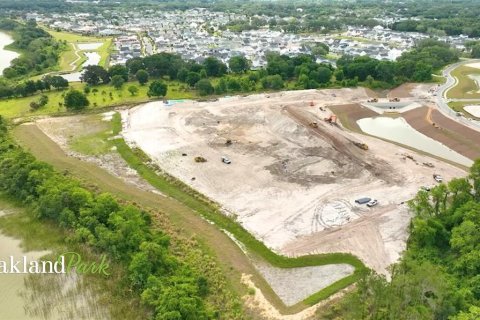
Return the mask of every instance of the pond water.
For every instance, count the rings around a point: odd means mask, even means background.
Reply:
[[[0,319],[25,320],[48,320],[87,319],[110,319],[107,309],[100,305],[98,297],[86,288],[82,277],[73,272],[68,274],[10,274],[0,273]],[[2,234],[0,229],[0,261],[9,261],[11,255],[17,261],[26,257],[27,261],[37,260],[51,253],[50,251],[35,251],[25,252],[22,247],[22,241]],[[9,214],[13,214],[17,211],[6,205],[0,198],[0,217]]]
[[[12,43],[13,43],[13,39],[7,34],[3,32],[0,32],[0,75],[2,74],[4,69],[10,66],[11,61],[19,56],[19,54],[15,52],[7,50],[4,49],[4,47]]]
[[[84,52],[85,55],[87,59],[82,65],[82,67],[85,67],[91,65],[98,65],[100,62],[101,57],[100,56],[97,52]],[[70,82],[79,82],[80,80],[80,76],[82,75],[82,71],[78,72],[70,73],[66,74],[62,74],[61,76],[66,79]]]
[[[0,290],[0,319],[17,319],[21,320],[26,319],[44,319],[40,317],[28,315],[25,312],[25,308],[26,302],[21,294],[25,287],[25,282],[28,276],[24,274],[0,274],[0,283],[2,290]],[[48,251],[25,252],[20,248],[21,241],[4,235],[0,233],[0,261],[8,261],[9,257],[12,256],[16,259],[26,256],[28,260],[35,260],[49,253]]]
[[[409,125],[404,118],[376,117],[374,118],[366,118],[358,120],[357,123],[361,129],[365,133],[402,144],[425,152],[457,163],[468,167],[474,164],[472,160],[452,150],[443,144],[419,132]]]

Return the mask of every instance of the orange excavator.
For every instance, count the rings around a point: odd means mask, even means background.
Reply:
[[[324,122],[325,121],[331,124],[336,124],[337,122],[337,116],[335,115],[330,115],[330,117],[326,118],[324,118]]]

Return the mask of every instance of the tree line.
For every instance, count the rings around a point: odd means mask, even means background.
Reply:
[[[41,92],[48,91],[52,89],[62,90],[68,88],[69,84],[67,80],[60,76],[54,76],[48,75],[38,80],[27,80],[23,82],[18,83],[14,83],[0,79],[0,98],[24,97],[32,95],[36,93]]]
[[[69,241],[89,246],[98,253],[107,253],[110,259],[128,269],[128,280],[130,288],[140,296],[144,304],[150,307],[154,319],[214,319],[215,312],[207,302],[210,293],[208,280],[195,272],[191,266],[179,260],[170,246],[170,238],[162,231],[153,227],[150,215],[136,206],[121,203],[108,193],[96,194],[81,186],[79,182],[66,175],[58,173],[49,165],[36,160],[32,155],[24,151],[11,140],[4,118],[0,117],[0,191],[34,210],[39,219],[53,222],[69,231]]]
[[[220,95],[228,93],[249,92],[264,90],[279,90],[288,87],[294,89],[310,89],[330,87],[351,87],[359,84],[369,87],[392,87],[408,81],[424,82],[432,80],[432,73],[442,67],[458,60],[459,52],[445,43],[432,39],[419,41],[411,51],[405,53],[395,61],[383,61],[366,56],[356,57],[344,56],[338,60],[336,68],[329,64],[317,63],[314,55],[304,54],[292,57],[271,52],[266,56],[266,67],[258,70],[251,70],[251,62],[243,56],[234,56],[226,63],[214,57],[208,57],[201,63],[183,60],[181,56],[164,52],[145,57],[139,57],[128,60],[125,66],[114,66],[107,70],[99,66],[87,66],[81,80],[90,85],[111,84],[117,88],[121,87],[126,81],[135,80],[144,85],[151,79],[165,79],[177,81],[185,84],[191,89],[196,89],[201,96],[215,94]],[[165,96],[167,88],[156,82],[149,90],[152,96]],[[323,52],[328,52],[328,47],[315,45]]]

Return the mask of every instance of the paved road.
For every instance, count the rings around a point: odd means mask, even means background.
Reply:
[[[457,79],[452,76],[451,73],[454,69],[461,65],[476,62],[480,62],[480,60],[466,60],[454,64],[449,66],[443,70],[443,76],[446,77],[446,82],[438,87],[436,94],[437,94],[437,99],[436,103],[438,108],[441,113],[450,118],[464,125],[476,130],[480,131],[480,122],[472,119],[468,119],[462,116],[458,116],[457,113],[448,106],[448,102],[453,101],[463,101],[467,102],[472,101],[479,101],[480,99],[475,100],[469,99],[447,99],[446,94],[448,90],[452,87],[456,85]]]

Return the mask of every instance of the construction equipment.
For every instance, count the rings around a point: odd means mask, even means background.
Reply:
[[[368,100],[367,101],[367,102],[372,103],[377,103],[378,102],[378,98],[373,98]]]
[[[363,150],[368,150],[369,148],[367,144],[358,142],[353,142],[353,144]]]
[[[314,107],[313,106],[315,105],[313,101],[311,101],[310,104],[310,106]]]
[[[337,116],[335,115],[330,115],[330,117],[326,118],[324,118],[324,122],[325,121],[331,124],[336,124],[337,120]]]
[[[393,102],[400,102],[400,99],[397,97],[393,97],[395,98],[392,98],[388,101]]]
[[[433,168],[434,166],[434,164],[430,162],[424,162],[423,165],[428,167]]]
[[[200,163],[207,162],[207,161],[204,157],[198,156],[194,158],[195,162]]]
[[[313,128],[318,128],[318,123],[316,122],[312,122],[308,124],[310,125],[309,126]]]

